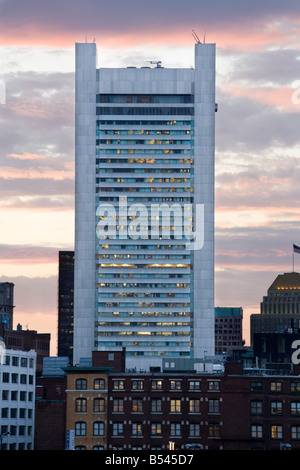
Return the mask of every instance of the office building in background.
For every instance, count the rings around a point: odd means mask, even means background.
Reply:
[[[160,365],[163,357],[202,357],[214,354],[214,169],[215,103],[215,45],[196,43],[194,68],[166,68],[158,61],[148,67],[98,68],[96,43],[76,44],[76,109],[75,232],[74,339],[74,363],[85,357],[91,357],[92,350],[105,351],[126,349],[128,367],[135,366]]]
[[[74,251],[59,251],[58,294],[58,356],[63,356],[68,357],[71,364],[73,360],[73,339],[74,317]]]

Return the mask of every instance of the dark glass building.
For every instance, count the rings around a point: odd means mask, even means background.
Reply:
[[[58,288],[58,356],[63,356],[68,357],[71,363],[73,358],[73,320],[74,310],[73,306],[74,300],[74,251],[59,251],[59,265]]]

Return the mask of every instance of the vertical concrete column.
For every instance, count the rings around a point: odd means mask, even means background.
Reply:
[[[91,352],[94,346],[95,310],[95,267],[96,217],[95,179],[96,157],[95,153],[96,127],[96,76],[97,58],[96,44],[80,43],[76,45],[75,92],[75,228],[74,309],[74,364],[78,363],[81,357],[91,357]]]
[[[214,355],[214,204],[215,172],[214,168],[215,156],[215,44],[200,44],[195,45],[195,97],[194,174],[194,204],[204,204],[204,243],[202,248],[193,252],[194,258],[193,276],[194,288],[194,313],[193,324],[194,346],[194,357],[202,357],[206,355]]]

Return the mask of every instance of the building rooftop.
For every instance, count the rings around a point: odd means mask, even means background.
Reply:
[[[300,290],[300,274],[296,272],[292,272],[290,273],[286,273],[278,275],[274,282],[271,285],[268,290],[268,294],[270,291],[279,290],[289,290],[291,289],[296,290]]]

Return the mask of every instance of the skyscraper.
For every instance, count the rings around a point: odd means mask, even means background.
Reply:
[[[74,325],[74,364],[84,357],[91,357],[91,350],[115,350],[126,346],[127,366],[160,365],[161,357],[201,357],[214,354],[214,170],[215,96],[215,45],[196,43],[195,48],[195,68],[164,68],[159,61],[154,67],[98,68],[96,44],[76,44],[76,114],[75,259]]]
[[[73,355],[73,337],[74,315],[74,251],[59,251],[58,258],[59,263],[58,282],[58,345],[57,350],[58,356],[68,356],[71,364],[72,363]]]
[[[251,343],[253,343],[253,335],[256,333],[282,333],[294,328],[299,329],[300,325],[300,274],[296,272],[288,272],[290,273],[279,274],[269,288],[260,305],[260,314],[253,314],[250,316],[251,334]]]

